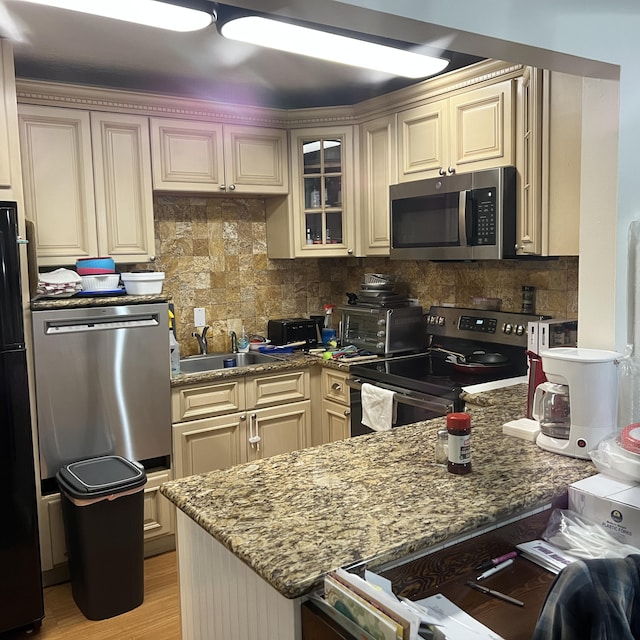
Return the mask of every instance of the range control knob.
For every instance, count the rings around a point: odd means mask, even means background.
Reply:
[[[438,317],[437,321],[438,325],[443,326],[445,325],[445,318],[443,317]]]
[[[521,336],[524,335],[525,331],[525,327],[522,325],[516,325],[516,334],[517,336]]]
[[[503,333],[509,335],[511,334],[513,330],[513,326],[509,323],[505,323],[503,326]]]

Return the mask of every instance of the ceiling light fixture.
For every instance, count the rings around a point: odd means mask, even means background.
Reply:
[[[336,62],[410,78],[423,78],[440,72],[449,64],[447,60],[368,41],[269,18],[251,15],[234,18],[217,25],[219,31],[224,37],[252,44]]]
[[[187,0],[178,4],[170,0],[166,1],[162,0],[21,0],[28,2],[81,12],[135,23],[154,27],[183,32],[199,30],[208,26],[213,22],[215,14],[214,7],[210,2],[197,0]]]

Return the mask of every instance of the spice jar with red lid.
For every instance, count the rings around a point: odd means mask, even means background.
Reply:
[[[471,416],[467,413],[459,412],[447,413],[448,449],[448,471],[455,474],[462,475],[470,473],[472,469],[471,462]]]

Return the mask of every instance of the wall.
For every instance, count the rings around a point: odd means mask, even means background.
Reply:
[[[211,350],[220,351],[230,348],[228,330],[239,331],[244,322],[248,332],[266,333],[267,319],[306,316],[321,312],[324,303],[345,304],[347,291],[357,292],[364,273],[391,273],[397,276],[397,290],[417,298],[425,310],[432,304],[450,303],[462,306],[469,305],[474,296],[501,297],[504,310],[520,311],[522,285],[528,284],[536,287],[536,311],[556,317],[577,317],[578,259],[495,261],[471,263],[436,263],[425,261],[394,261],[384,258],[269,260],[266,254],[266,229],[264,200],[253,198],[238,198],[171,196],[155,196],[156,268],[165,272],[164,292],[170,294],[176,307],[178,337],[183,355],[197,353],[197,344],[193,337],[193,307],[205,307],[211,337],[209,344]]]

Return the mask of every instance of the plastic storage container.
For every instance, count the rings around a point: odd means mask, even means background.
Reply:
[[[136,463],[117,456],[105,456],[72,463],[61,468],[56,477],[60,490],[73,598],[82,613],[90,620],[100,620],[112,617],[133,609],[142,604],[144,597],[144,553],[143,536],[145,471]]]
[[[164,272],[142,272],[138,273],[133,272],[129,273],[121,273],[120,275],[128,295],[147,295],[160,294],[162,291],[163,283],[165,275]]]

